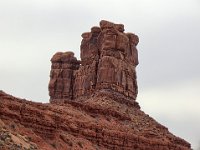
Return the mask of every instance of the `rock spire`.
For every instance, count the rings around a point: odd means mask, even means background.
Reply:
[[[106,90],[119,93],[135,101],[137,96],[138,90],[136,76],[136,67],[138,64],[138,53],[136,47],[139,41],[138,36],[132,33],[124,33],[124,24],[115,24],[109,21],[102,20],[100,23],[100,27],[95,26],[91,28],[91,32],[86,32],[82,34],[82,39],[80,48],[81,54],[81,61],[77,60],[74,56],[74,52],[59,52],[54,55],[51,60],[52,63],[50,77],[49,88],[50,102],[63,102],[67,100],[72,100],[78,98],[82,96],[86,96],[91,95],[97,91]]]

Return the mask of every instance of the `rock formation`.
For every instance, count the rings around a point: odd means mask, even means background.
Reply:
[[[73,52],[69,52],[61,53],[63,52],[58,52],[53,56],[51,60],[52,64],[51,68],[50,77],[51,79],[49,83],[49,94],[51,98],[51,102],[57,101],[58,102],[64,102],[64,99],[72,99],[73,97],[73,93],[74,75],[74,71],[78,69],[80,64],[74,56]]]
[[[52,68],[50,78],[49,88],[50,102],[58,102],[75,99],[81,96],[90,95],[97,91],[104,89],[108,89],[122,94],[130,98],[135,101],[138,91],[136,77],[136,71],[135,69],[138,64],[138,56],[136,47],[139,41],[139,39],[135,34],[131,33],[124,33],[124,25],[120,24],[116,24],[106,21],[102,20],[100,23],[100,27],[92,27],[91,32],[87,32],[82,34],[82,40],[80,48],[81,50],[81,59],[80,63],[74,56],[73,53],[65,52],[67,53],[56,53],[51,60],[52,64]]]
[[[139,109],[125,103],[119,100],[124,98],[119,96],[121,95],[109,96],[104,93],[100,93],[97,95],[81,102],[75,101],[66,101],[65,104],[47,104],[37,103],[17,98],[0,91],[0,123],[3,122],[3,129],[7,130],[10,136],[15,135],[22,140],[16,144],[11,144],[17,147],[24,147],[24,139],[28,145],[27,147],[34,146],[35,149],[44,150],[87,150],[97,150],[95,149],[104,150],[149,150],[190,150],[190,144],[182,139],[179,138],[170,133],[167,128],[158,123]],[[7,144],[9,139],[3,141],[3,135],[6,133],[0,131],[0,149],[6,150]]]
[[[170,133],[167,128],[157,122],[148,115],[141,111],[139,105],[136,101],[137,91],[136,73],[135,68],[138,64],[138,59],[136,46],[139,40],[135,34],[129,33],[124,33],[124,26],[121,24],[116,24],[106,21],[100,21],[100,27],[92,27],[91,32],[82,34],[83,39],[81,43],[81,61],[77,60],[74,56],[73,52],[59,52],[54,55],[51,60],[52,64],[51,69],[49,87],[50,103],[45,104],[33,102],[27,100],[14,97],[0,90],[0,149],[5,150],[15,149],[50,150],[134,150],[191,150],[190,144],[186,141]]]

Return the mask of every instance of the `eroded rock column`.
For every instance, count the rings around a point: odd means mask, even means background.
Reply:
[[[79,69],[80,70],[75,71],[75,77],[74,90],[74,97],[76,98],[83,95],[88,95],[92,94],[95,90],[96,89],[97,75],[98,66],[99,58],[99,50],[97,41],[101,30],[99,27],[92,27],[91,30],[91,32],[87,32],[82,34],[82,40],[80,48],[81,50],[81,65]]]
[[[134,100],[136,99],[138,91],[137,82],[136,71],[136,67],[138,64],[138,53],[136,47],[139,41],[138,36],[132,33],[124,33],[124,24],[115,24],[108,21],[102,20],[100,23],[100,27],[92,27],[90,32],[82,33],[82,40],[80,48],[81,54],[81,61],[77,61],[72,52],[56,53],[51,60],[52,62],[52,68],[50,78],[49,89],[49,93],[51,102],[63,102],[68,99],[69,100],[76,99],[82,96],[88,96],[93,94],[96,92],[109,89],[111,91],[117,92],[122,94]]]
[[[73,99],[73,95],[74,77],[74,71],[78,69],[79,67],[80,62],[74,57],[74,53],[73,52],[69,52],[61,53],[63,52],[58,52],[52,57],[51,62],[52,62],[50,76],[49,88],[50,102],[53,103],[62,103],[66,100],[70,100]]]
[[[135,101],[138,91],[138,90],[136,78],[136,71],[135,69],[138,64],[138,55],[136,47],[139,41],[138,37],[135,34],[131,33],[124,33],[124,26],[121,24],[115,24],[104,20],[100,22],[101,33],[98,38],[99,47],[100,55],[97,76],[97,89],[110,89],[117,92],[124,94],[125,96],[133,98]]]

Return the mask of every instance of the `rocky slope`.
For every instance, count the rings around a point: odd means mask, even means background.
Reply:
[[[189,143],[169,132],[167,128],[161,125],[148,115],[141,111],[139,105],[136,101],[137,94],[136,67],[138,64],[138,59],[136,46],[139,41],[138,37],[134,34],[130,33],[124,33],[124,26],[121,24],[116,24],[106,21],[100,21],[100,27],[93,27],[90,32],[82,34],[83,39],[81,43],[81,59],[80,61],[75,58],[72,52],[59,52],[54,55],[51,60],[52,64],[50,76],[49,88],[50,102],[46,104],[38,103],[14,97],[1,91],[0,92],[0,149],[16,149],[67,150],[77,150],[82,149],[87,150],[110,150],[108,149],[122,150],[190,150],[191,148]]]
[[[50,150],[57,149],[61,150],[70,149],[86,149],[90,150],[103,149],[134,149],[143,150],[141,149],[163,150],[167,149],[174,150],[186,150],[190,149],[190,144],[170,133],[167,128],[158,123],[139,109],[134,107],[132,104],[124,104],[123,101],[125,97],[121,95],[116,96],[116,93],[108,93],[105,91],[86,99],[85,98],[74,101],[68,101],[64,104],[47,104],[37,103],[13,97],[2,92],[0,94],[0,110],[1,120],[6,125],[5,128],[15,133],[28,138],[32,142],[36,144],[36,148],[44,150]]]

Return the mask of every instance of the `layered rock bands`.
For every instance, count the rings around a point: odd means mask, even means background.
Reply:
[[[33,150],[37,149],[42,150],[190,150],[190,144],[184,140],[175,136],[169,132],[167,128],[158,123],[139,109],[121,102],[119,100],[124,97],[121,95],[114,97],[111,95],[109,96],[103,92],[84,100],[83,102],[71,101],[67,101],[62,104],[45,104],[33,102],[17,98],[0,91],[0,149],[5,150],[25,150],[29,149]],[[116,97],[118,101],[115,101]]]

